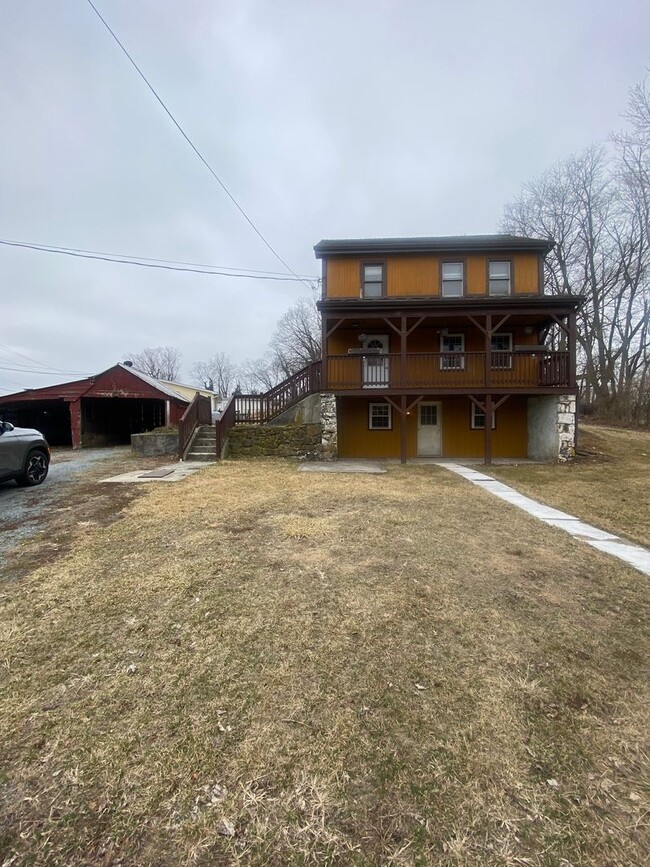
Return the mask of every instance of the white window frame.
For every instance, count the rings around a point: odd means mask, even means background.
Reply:
[[[512,332],[500,332],[492,334],[491,340],[491,368],[494,370],[501,370],[512,369],[513,336]],[[492,344],[493,338],[504,338],[508,338],[508,349],[495,349]],[[495,363],[495,355],[498,356],[504,353],[508,353],[503,363]]]
[[[453,298],[463,297],[465,293],[465,263],[463,260],[453,261],[441,261],[441,297]],[[460,284],[461,282],[460,292],[450,292],[445,289],[446,284],[454,283],[458,283],[458,277],[451,278],[449,277],[445,278],[445,268],[449,266],[460,266]]]
[[[453,353],[461,356],[457,359],[443,355],[440,358],[440,370],[447,371],[457,371],[465,369],[465,335],[462,333],[455,333],[451,334],[440,334],[440,353]],[[451,338],[459,338],[461,343],[461,350],[453,350],[445,349],[444,345],[445,341]]]
[[[511,260],[495,259],[488,261],[488,295],[495,297],[504,297],[512,294],[512,264]],[[492,265],[508,265],[508,272],[507,276],[498,275],[493,277],[492,272]],[[496,291],[496,286],[494,292],[492,286],[493,281],[498,287],[504,286],[506,291]]]
[[[485,430],[485,414],[472,400],[471,405],[471,412],[470,425],[472,430]],[[496,410],[493,409],[492,414],[492,430],[496,430]],[[479,424],[476,419],[477,413],[483,418],[483,422]]]
[[[363,298],[375,299],[385,297],[386,266],[384,262],[363,262],[361,266],[361,294]],[[366,268],[378,268],[382,271],[380,280],[370,280],[366,279]],[[379,286],[379,294],[368,294],[366,291],[366,285]]]
[[[369,404],[368,417],[368,430],[380,430],[384,431],[388,430],[392,430],[392,406],[387,402],[372,402]],[[386,416],[388,423],[387,425],[374,425],[373,410],[376,408],[381,408],[382,410],[388,410]]]

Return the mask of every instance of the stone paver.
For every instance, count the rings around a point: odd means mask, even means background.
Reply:
[[[177,482],[200,470],[214,465],[208,462],[181,462],[158,468],[154,471],[139,470],[121,474],[116,476],[100,480],[101,483],[140,483],[163,482]]]
[[[319,461],[310,462],[300,466],[298,471],[307,472],[340,473],[353,473],[382,474],[387,472],[385,468],[380,464],[376,462],[367,460],[339,460],[331,462]]]
[[[540,503],[520,493],[499,481],[470,467],[446,462],[442,466],[507,502],[518,507],[547,524],[559,528],[599,550],[624,561],[646,575],[650,575],[650,550],[626,541],[612,534],[590,525],[571,515]]]

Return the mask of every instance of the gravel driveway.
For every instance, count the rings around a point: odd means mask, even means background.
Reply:
[[[120,471],[126,465],[133,469],[133,457],[129,446],[112,448],[74,450],[70,449],[58,449],[53,451],[48,478],[42,485],[32,488],[20,488],[13,482],[0,483],[0,578],[4,568],[10,561],[9,552],[20,543],[49,528],[55,517],[65,516],[68,521],[78,521],[87,517],[89,510],[88,483]],[[113,486],[92,485],[94,503],[99,499],[105,500],[109,495],[103,489]],[[148,465],[148,461],[140,459],[138,465]],[[75,492],[79,492],[79,499],[75,500]]]

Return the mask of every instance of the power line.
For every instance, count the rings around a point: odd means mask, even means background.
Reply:
[[[36,247],[45,251],[62,252],[71,252],[98,255],[123,259],[160,263],[179,266],[190,266],[205,269],[213,269],[223,271],[239,272],[243,276],[247,276],[257,274],[282,277],[287,279],[284,272],[229,266],[157,258],[138,255],[126,254],[57,245],[46,244],[42,242],[7,239],[0,242],[9,245],[22,245]],[[297,275],[309,280],[318,280],[315,275]]]
[[[91,0],[87,1],[153,95],[185,140],[216,181],[258,236],[275,257],[281,262],[290,274],[310,288],[309,284],[300,278],[273,247],[244,210],[223,182],[186,133],[125,47]]]
[[[12,241],[5,239],[0,239],[0,245],[26,249],[78,258],[89,259],[110,262],[116,264],[132,265],[141,267],[171,271],[240,278],[286,282],[300,282],[312,289],[305,280],[298,276],[272,276],[268,274],[228,272],[207,267],[188,267],[177,265],[168,265],[158,262],[125,257],[119,258],[110,254],[99,254],[78,251],[73,248],[57,248],[36,243]]]
[[[85,372],[76,371],[54,370],[31,369],[24,367],[16,367],[0,365],[0,370],[5,370],[29,374],[38,374],[50,376],[61,375],[69,375],[86,377],[92,375]]]
[[[48,368],[52,371],[56,371],[56,368],[32,358],[14,350],[9,347],[0,344],[0,351],[3,351],[24,359],[28,361],[33,364],[39,365],[41,367]]]

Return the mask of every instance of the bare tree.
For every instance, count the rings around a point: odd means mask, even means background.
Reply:
[[[315,299],[300,298],[298,302],[288,309],[278,322],[270,346],[271,352],[276,360],[276,365],[286,376],[321,358],[321,347],[320,318],[315,303]]]
[[[620,153],[611,158],[602,146],[593,146],[581,154],[562,161],[536,181],[526,185],[517,200],[506,207],[502,227],[506,231],[546,238],[556,243],[546,260],[546,284],[554,293],[584,295],[586,300],[579,315],[579,357],[582,379],[582,398],[588,403],[593,403],[600,412],[628,419],[634,414],[631,397],[639,377],[648,375],[648,243],[646,213],[647,180],[626,181]]]
[[[129,357],[136,369],[157,379],[173,381],[178,379],[180,371],[181,354],[179,348],[168,346],[163,347],[147,348],[138,353],[132,353]]]
[[[218,352],[206,361],[201,361],[194,364],[190,372],[193,382],[211,390],[218,392],[221,397],[228,397],[232,392],[240,377],[240,371],[237,365],[223,352]]]
[[[241,369],[243,386],[251,392],[267,391],[309,364],[321,359],[321,322],[314,298],[301,298],[285,312],[278,322],[267,352],[263,357],[245,362]]]

